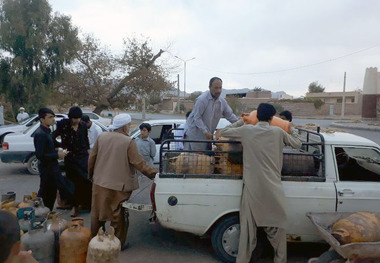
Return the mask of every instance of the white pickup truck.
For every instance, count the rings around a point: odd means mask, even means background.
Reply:
[[[285,149],[282,173],[283,186],[287,200],[286,212],[288,216],[287,227],[288,241],[299,242],[322,242],[315,228],[305,215],[307,212],[358,211],[380,211],[380,150],[379,145],[367,139],[347,133],[320,133],[299,129],[299,136],[303,143],[302,150]],[[164,142],[161,148],[160,173],[156,176],[151,191],[152,207],[156,220],[164,227],[180,231],[189,232],[199,236],[210,235],[213,248],[220,259],[226,262],[234,262],[237,254],[240,231],[239,222],[239,211],[242,188],[242,176],[218,171],[202,174],[186,173],[174,166],[180,164],[172,157],[180,154],[167,145],[174,143],[172,139]],[[206,156],[210,156],[212,162],[218,162],[217,154],[227,156],[225,152],[219,153],[206,152]],[[132,208],[137,205],[125,203],[124,206]],[[151,206],[140,206],[139,209],[146,209]],[[190,167],[195,167],[199,164],[190,164]],[[211,162],[210,166],[218,166]]]

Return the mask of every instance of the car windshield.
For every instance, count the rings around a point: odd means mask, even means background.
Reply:
[[[27,123],[31,120],[35,118],[37,115],[38,114],[34,114],[32,115],[28,118],[18,123],[18,124],[23,125]]]

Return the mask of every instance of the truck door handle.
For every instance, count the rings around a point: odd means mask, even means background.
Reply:
[[[350,189],[343,189],[342,191],[338,191],[339,196],[350,195],[354,195],[354,192]]]

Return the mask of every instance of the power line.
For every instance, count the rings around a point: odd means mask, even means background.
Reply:
[[[227,72],[202,68],[200,67],[196,67],[202,70],[211,71],[225,74],[242,75],[253,75],[268,74],[285,72],[300,69],[314,66],[334,61],[360,53],[380,46],[380,44],[377,44],[377,45],[363,49],[347,54],[337,57],[329,59],[314,63],[285,69],[271,71],[255,72],[250,73],[236,72]]]

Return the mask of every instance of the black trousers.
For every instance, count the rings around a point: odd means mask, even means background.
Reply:
[[[38,192],[38,196],[42,198],[45,206],[49,208],[51,211],[53,210],[57,192],[58,189],[61,195],[67,197],[71,195],[74,191],[73,185],[65,178],[62,175],[59,168],[58,163],[51,162],[46,164],[42,163],[39,164],[40,178],[40,187]]]
[[[65,159],[65,166],[66,176],[75,186],[75,190],[73,195],[71,196],[70,201],[71,204],[76,206],[81,205],[89,209],[91,208],[92,184],[88,179],[88,173],[87,169],[88,165],[88,155],[80,157],[73,158],[67,157]]]

